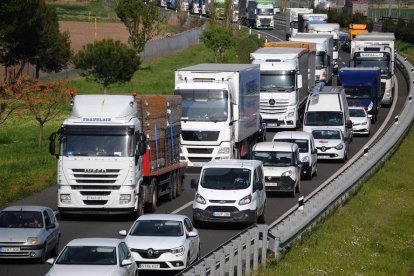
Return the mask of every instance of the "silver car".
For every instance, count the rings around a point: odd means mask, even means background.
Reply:
[[[0,258],[26,258],[35,259],[40,263],[44,263],[48,254],[50,253],[56,256],[59,252],[60,226],[51,208],[40,206],[33,206],[19,205],[17,206],[11,206],[4,209],[0,212]]]

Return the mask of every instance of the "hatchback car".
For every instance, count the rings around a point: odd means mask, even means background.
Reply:
[[[138,275],[135,262],[125,242],[121,239],[105,238],[81,238],[70,241],[64,248],[56,259],[48,259],[46,263],[53,265],[46,276],[63,275],[75,275],[79,276],[86,275],[110,275],[129,276]]]
[[[186,216],[182,215],[166,214],[150,214],[140,216],[134,223],[128,232],[122,229],[119,234],[125,237],[125,241],[131,251],[139,270],[182,270],[200,258],[200,239],[197,231],[193,226],[190,219]]]
[[[336,128],[324,128],[322,129],[313,129],[312,133],[314,137],[317,150],[318,159],[328,159],[339,160],[343,162],[347,161],[348,156],[349,146],[348,141],[345,141],[344,137],[341,130]]]
[[[44,263],[48,254],[51,253],[56,256],[59,251],[60,227],[52,209],[42,206],[17,205],[19,206],[11,206],[4,209],[0,212],[0,258],[23,258],[36,259],[39,263]]]
[[[365,107],[357,107],[351,106],[353,107],[349,107],[350,120],[352,121],[353,133],[355,135],[363,135],[370,136],[371,122],[372,115],[367,113],[367,111],[363,108]]]

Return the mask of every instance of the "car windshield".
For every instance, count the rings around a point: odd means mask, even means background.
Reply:
[[[262,161],[263,165],[263,166],[280,167],[288,167],[293,166],[293,153],[291,152],[279,152],[259,151],[255,151],[253,155],[253,159],[257,160]]]
[[[134,225],[130,231],[129,235],[134,236],[163,236],[174,237],[183,236],[184,233],[182,223],[181,221],[169,220],[138,220]]]
[[[351,117],[366,117],[366,114],[364,110],[362,109],[349,109],[350,118]]]
[[[250,186],[250,176],[251,172],[250,169],[240,168],[206,168],[203,172],[201,179],[200,184],[203,188],[209,189],[224,190],[230,190],[245,189]]]
[[[343,113],[339,111],[316,111],[312,112],[306,112],[305,114],[305,118],[304,125],[309,126],[343,126],[344,124]]]
[[[65,265],[117,265],[116,251],[116,247],[104,246],[66,246],[61,253],[57,259],[56,264]]]
[[[313,130],[312,133],[315,139],[328,139],[336,140],[341,139],[341,135],[339,130]]]
[[[41,212],[35,211],[4,211],[0,213],[0,228],[43,228],[43,221]]]
[[[301,153],[307,153],[309,148],[309,141],[305,139],[295,139],[287,138],[283,139],[281,138],[277,138],[272,141],[283,142],[294,143],[298,145],[300,154]]]

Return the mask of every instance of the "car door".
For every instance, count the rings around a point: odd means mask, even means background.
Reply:
[[[57,221],[53,220],[56,218],[54,216],[50,216],[47,210],[44,210],[43,213],[45,225],[46,238],[47,250],[51,250],[56,244],[58,241],[58,228],[55,223]]]
[[[198,254],[199,246],[199,238],[198,234],[196,237],[189,237],[188,234],[189,233],[194,230],[194,228],[191,222],[188,218],[185,218],[184,220],[184,224],[186,235],[186,239],[188,243],[188,247],[190,252],[190,260],[187,260],[191,263],[196,260]]]
[[[316,172],[317,160],[317,152],[315,142],[312,136],[310,139],[310,149],[311,169],[312,173],[315,172]]]
[[[263,170],[261,166],[260,166],[256,168],[254,174],[254,183],[262,183],[261,188],[262,189],[258,189],[254,192],[257,194],[257,201],[258,215],[262,214],[263,210],[264,211],[265,200],[266,194],[265,196],[264,181],[264,177]]]

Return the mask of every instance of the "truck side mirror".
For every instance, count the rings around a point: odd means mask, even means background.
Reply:
[[[297,80],[297,88],[300,88],[298,89],[302,88],[303,84],[303,78],[302,80],[303,76],[302,75],[298,75]]]
[[[53,132],[49,137],[49,152],[50,154],[55,156],[57,158],[59,157],[58,154],[55,153],[55,142],[57,133]]]
[[[145,154],[147,146],[146,143],[146,138],[145,134],[141,133],[139,134],[138,149],[138,155],[140,155],[141,156]]]
[[[197,183],[195,179],[191,179],[190,185],[192,189],[197,189]]]

